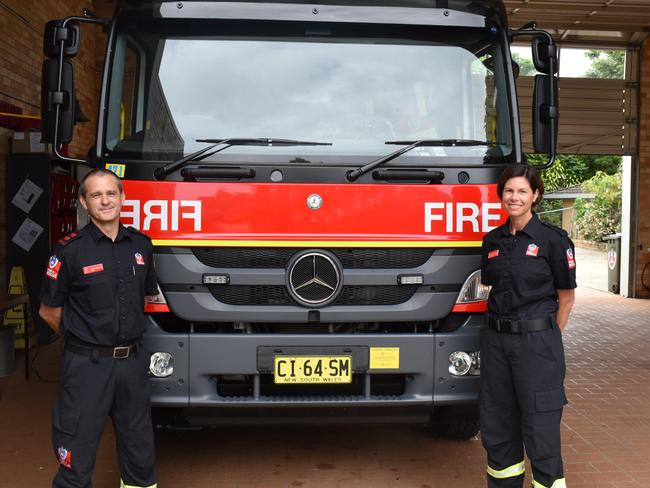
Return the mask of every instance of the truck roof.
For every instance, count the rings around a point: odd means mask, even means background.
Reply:
[[[120,11],[171,3],[176,4],[195,4],[202,3],[207,5],[223,4],[231,7],[239,4],[250,8],[252,4],[259,4],[260,8],[264,5],[276,4],[291,5],[308,5],[316,7],[320,5],[342,7],[359,7],[372,8],[372,7],[432,9],[445,9],[474,14],[496,21],[503,26],[507,27],[507,16],[503,0],[263,0],[184,0],[180,2],[176,0],[123,0],[118,6],[116,11]]]
[[[455,9],[458,5],[465,4],[479,4],[494,8],[504,5],[503,0],[239,0],[234,3],[272,3],[328,5],[376,6],[408,7],[429,8],[448,8]],[[198,1],[220,3],[232,3],[234,0],[183,0],[181,3]],[[128,3],[136,4],[139,3],[155,3],[155,0],[128,0]],[[178,0],[156,0],[161,3],[179,3]]]

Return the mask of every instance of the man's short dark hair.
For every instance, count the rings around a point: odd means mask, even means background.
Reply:
[[[525,164],[511,164],[502,172],[497,183],[497,193],[500,200],[502,199],[502,196],[505,185],[508,180],[515,177],[523,177],[527,179],[533,192],[539,191],[539,194],[534,203],[534,204],[538,204],[541,202],[544,191],[544,184],[535,167]]]
[[[113,176],[116,180],[117,184],[120,194],[123,193],[123,188],[121,180],[114,172],[101,168],[94,168],[83,177],[80,184],[79,189],[79,195],[85,198],[86,190],[86,183],[87,179],[93,176],[98,176],[102,177],[108,175]]]

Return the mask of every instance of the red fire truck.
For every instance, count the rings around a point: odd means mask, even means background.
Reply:
[[[99,24],[109,35],[99,101],[96,143],[84,161],[58,156],[78,164],[110,168],[123,180],[126,197],[121,221],[146,233],[153,241],[161,294],[148,307],[148,328],[143,342],[151,355],[152,402],[161,412],[174,412],[174,420],[204,425],[256,416],[302,418],[323,417],[430,421],[437,434],[468,439],[478,430],[477,400],[480,377],[478,330],[484,322],[488,289],[480,284],[480,248],[482,236],[504,219],[493,185],[505,164],[523,161],[513,66],[509,46],[518,36],[531,36],[537,74],[533,104],[535,147],[553,160],[557,125],[555,45],[550,35],[531,26],[515,31],[508,29],[501,0],[300,1],[127,1],[119,3],[113,19],[99,19],[90,14],[50,22],[46,28],[43,91],[43,134],[56,147],[71,140],[75,107],[72,57],[78,52],[81,23]]]

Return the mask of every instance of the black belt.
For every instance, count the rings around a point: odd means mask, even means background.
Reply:
[[[522,319],[509,319],[489,317],[487,321],[489,328],[498,332],[512,333],[533,332],[541,331],[549,329],[553,327],[554,321],[550,318],[520,320]]]
[[[121,359],[128,358],[130,354],[136,352],[138,348],[138,343],[128,344],[130,345],[112,347],[83,345],[66,341],[65,346],[65,350],[75,353],[88,356],[112,357],[116,359]]]

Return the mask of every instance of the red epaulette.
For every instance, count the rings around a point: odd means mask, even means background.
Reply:
[[[79,237],[79,233],[73,232],[58,240],[57,242],[63,246],[64,246],[71,242],[77,238]]]

